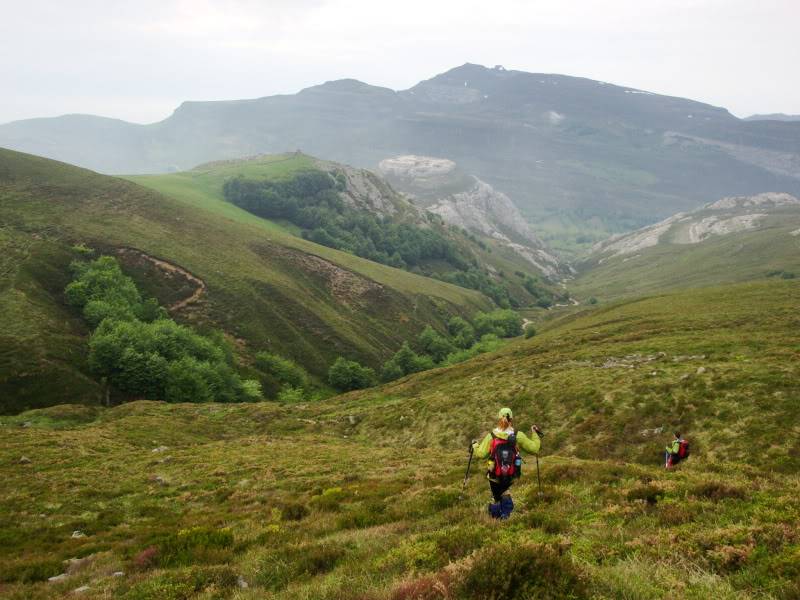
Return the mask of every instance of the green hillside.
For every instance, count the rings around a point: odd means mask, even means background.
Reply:
[[[697,287],[775,277],[800,277],[800,203],[777,207],[753,207],[722,211],[705,207],[684,216],[678,215],[665,225],[657,244],[616,255],[611,254],[615,244],[658,230],[660,224],[632,233],[610,242],[611,248],[600,246],[581,267],[580,274],[570,285],[570,291],[578,297],[587,298],[594,296],[603,301],[690,287]],[[692,228],[702,224],[706,219],[748,217],[748,213],[762,214],[754,228],[720,235],[711,235],[695,243],[687,243],[686,237]]]
[[[390,219],[394,222],[418,225],[424,230],[433,230],[463,258],[474,260],[484,282],[481,291],[500,302],[506,297],[514,307],[534,306],[541,300],[553,301],[554,296],[564,293],[550,282],[545,282],[539,270],[508,246],[486,236],[472,234],[446,225],[420,209],[394,190],[382,179],[369,172],[322,160],[298,152],[286,154],[267,155],[241,160],[220,161],[201,165],[189,171],[170,174],[126,176],[130,180],[194,207],[198,207],[231,219],[264,228],[284,245],[305,249],[298,226],[292,223],[260,217],[240,208],[226,199],[223,189],[225,182],[235,178],[258,182],[288,181],[301,174],[319,170],[361,179],[361,183],[349,181],[345,189],[352,195],[359,195],[358,201],[365,205],[356,207],[360,212]],[[414,266],[419,273],[448,281],[455,281],[454,274],[461,269],[443,260],[430,260]],[[368,204],[371,194],[362,190],[366,178],[381,198],[377,206]],[[533,277],[535,281],[525,282]]]
[[[800,518],[799,356],[797,303],[800,281],[770,280],[656,296],[591,310],[559,320],[535,337],[457,366],[412,376],[386,386],[333,398],[318,404],[287,407],[273,404],[187,405],[136,402],[109,409],[61,406],[0,419],[2,473],[7,484],[0,493],[0,594],[9,598],[50,598],[80,589],[86,598],[293,598],[320,599],[503,598],[660,599],[678,594],[686,599],[795,598],[800,594],[800,539],[794,526]],[[478,463],[463,500],[458,500],[468,440],[485,433],[500,405],[511,405],[520,429],[536,421],[545,431],[541,469],[543,495],[537,494],[534,462],[525,462],[523,478],[512,488],[517,508],[508,523],[492,522],[485,514],[488,492]],[[676,427],[694,444],[691,458],[675,470],[664,472],[661,452]],[[499,562],[510,570],[498,575]]]
[[[339,354],[377,365],[429,323],[442,326],[451,314],[468,315],[489,305],[480,294],[368,261],[308,242],[234,207],[216,203],[209,195],[187,204],[132,183],[41,158],[0,149],[0,310],[11,319],[0,335],[0,413],[68,401],[97,401],[101,391],[85,373],[86,328],[64,304],[63,290],[69,279],[68,263],[84,255],[86,246],[100,253],[118,254],[126,269],[148,295],[155,295],[163,305],[173,307],[172,316],[180,321],[223,329],[236,345],[244,361],[255,351],[268,350],[297,360],[316,376],[322,374]],[[302,168],[305,158],[297,157],[291,165],[276,163],[274,169]]]

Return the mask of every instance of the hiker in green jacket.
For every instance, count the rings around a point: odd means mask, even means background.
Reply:
[[[675,465],[682,460],[681,451],[681,444],[686,442],[681,437],[680,432],[674,432],[674,440],[665,447],[665,468],[668,469]],[[688,453],[688,449],[683,452]]]
[[[505,493],[512,484],[514,479],[521,475],[521,460],[519,449],[531,454],[539,454],[542,432],[535,424],[531,429],[533,435],[529,438],[524,432],[518,432],[512,427],[513,414],[510,408],[503,408],[499,411],[497,427],[485,436],[481,443],[473,443],[473,452],[480,458],[488,459],[487,468],[487,476],[494,502],[489,504],[488,511],[493,518],[506,519],[510,516],[514,506],[510,495]]]

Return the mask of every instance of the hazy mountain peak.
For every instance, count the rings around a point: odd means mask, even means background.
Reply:
[[[397,92],[388,88],[372,85],[353,78],[344,78],[346,79],[330,80],[318,85],[302,89],[300,94],[312,92],[327,92],[350,93],[367,93],[388,94],[392,95]]]

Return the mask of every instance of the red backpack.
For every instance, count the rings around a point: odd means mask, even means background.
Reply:
[[[681,439],[679,443],[678,453],[678,457],[682,460],[689,456],[689,444],[688,440]]]
[[[516,445],[516,437],[515,433],[510,433],[507,439],[503,439],[496,436],[492,432],[492,440],[490,448],[490,455],[494,464],[490,472],[495,478],[508,479],[519,475],[519,471],[516,465],[516,460],[519,455]]]

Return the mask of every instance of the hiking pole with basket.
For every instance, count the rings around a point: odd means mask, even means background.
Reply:
[[[476,442],[473,440],[469,446],[469,457],[460,495],[460,498],[463,498],[467,483],[474,451],[473,448],[473,444]]]

